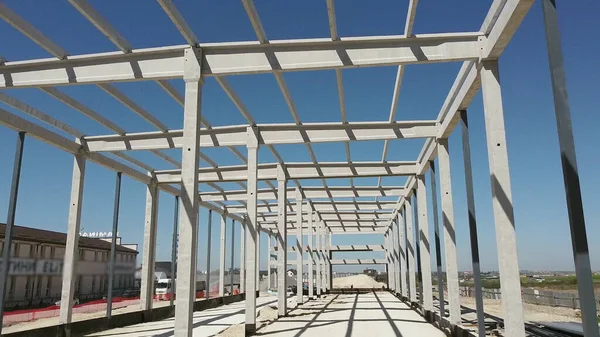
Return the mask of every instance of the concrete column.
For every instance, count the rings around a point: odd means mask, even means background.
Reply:
[[[460,324],[461,320],[460,300],[458,274],[455,227],[451,182],[450,163],[448,143],[448,139],[439,139],[437,147],[440,175],[442,214],[445,252],[446,270],[448,294],[448,299],[450,310],[450,315],[449,319],[451,324]]]
[[[401,286],[400,281],[400,276],[401,264],[400,266],[401,253],[399,241],[399,220],[397,216],[393,221],[392,224],[394,227],[394,233],[393,238],[394,246],[396,251],[395,264],[395,273],[394,277],[395,285],[394,283],[395,294],[400,293]]]
[[[327,236],[327,241],[328,245],[327,247],[328,267],[328,280],[327,287],[328,285],[328,290],[331,290],[333,287],[333,273],[331,261],[332,256],[331,252],[332,238],[332,233],[328,231]]]
[[[230,290],[230,294],[233,295],[233,291],[234,287],[233,288],[234,280],[234,265],[235,243],[235,220],[232,221],[231,239],[230,268],[230,286],[231,286]]]
[[[221,216],[220,229],[220,242],[219,265],[219,296],[222,297],[224,296],[225,280],[225,261],[226,257],[225,253],[226,237],[226,212],[223,208],[223,212]]]
[[[322,220],[321,223],[321,248],[323,261],[322,266],[322,279],[323,283],[322,286],[323,292],[327,293],[327,280],[328,260],[326,254],[326,250],[325,231],[326,229],[325,224]]]
[[[441,241],[440,243],[438,208],[438,196],[436,187],[437,185],[436,181],[435,164],[434,160],[429,162],[430,172],[430,180],[432,200],[432,206],[435,236],[436,256],[436,276],[438,284],[438,293],[440,313],[440,317],[445,317],[444,281],[442,274]]]
[[[385,263],[386,273],[388,275],[387,279],[386,286],[389,290],[390,287],[390,276],[391,278],[390,271],[390,266],[389,268],[390,262],[389,246],[388,233],[390,232],[386,232],[385,234],[384,232],[384,248],[386,264]]]
[[[71,322],[73,299],[75,291],[75,285],[76,267],[78,255],[78,249],[83,192],[86,160],[83,155],[75,155],[73,169],[68,223],[67,238],[63,268],[63,273],[61,297],[61,303],[59,321],[60,324],[66,324]]]
[[[406,233],[407,243],[407,260],[408,278],[408,282],[409,298],[411,302],[417,302],[416,283],[415,243],[414,234],[413,224],[413,219],[412,196],[408,196],[405,200]]]
[[[181,199],[177,274],[174,337],[192,336],[192,325],[193,305],[195,298],[195,284],[197,255],[199,198],[198,189],[198,176],[200,145],[200,129],[202,88],[204,80],[201,74],[201,59],[200,50],[190,48],[185,50],[184,57],[184,73],[185,91],[182,154],[181,187]]]
[[[256,330],[256,293],[258,289],[256,281],[258,272],[257,257],[258,226],[257,221],[257,180],[258,142],[258,131],[252,127],[248,127],[247,132],[248,166],[247,195],[247,225],[246,266],[246,289],[245,312],[245,328],[246,334],[253,334]]]
[[[278,166],[277,170],[278,190],[278,197],[277,248],[277,274],[278,280],[277,284],[278,288],[278,316],[281,317],[286,316],[287,312],[287,245],[287,197],[286,176],[285,172],[281,166]]]
[[[257,228],[257,232],[256,230],[257,235],[256,246],[256,259],[257,271],[255,277],[256,275],[256,282],[257,290],[260,290],[260,262],[261,256],[260,251],[261,231],[261,225],[257,222],[256,226]]]
[[[475,297],[478,326],[478,337],[485,337],[485,321],[480,271],[479,250],[478,246],[477,227],[475,212],[475,205],[473,189],[473,184],[471,160],[467,116],[466,111],[460,111],[461,116],[463,155],[467,201],[470,236],[472,264],[475,292]]]
[[[313,279],[314,277],[313,272],[314,268],[313,247],[313,221],[314,215],[309,204],[308,223],[308,238],[307,236],[308,245],[307,243],[308,249],[308,293],[309,299],[313,299],[314,295],[314,291],[313,289],[314,283]]]
[[[432,290],[431,267],[429,232],[427,198],[425,180],[425,176],[417,176],[417,186],[418,192],[417,196],[419,224],[419,235],[421,265],[422,271],[423,306],[426,311],[433,311],[433,295]]]
[[[315,274],[316,296],[320,298],[321,292],[321,287],[322,283],[321,278],[321,262],[320,239],[320,222],[316,217],[315,219],[315,249],[314,253],[315,259],[315,269],[316,273]],[[315,212],[315,218],[316,214]]]
[[[498,70],[498,61],[484,61],[481,71],[482,93],[485,116],[486,131],[494,213],[499,264],[499,268],[506,335],[518,337],[525,336],[520,280],[514,217],[506,141],[504,123],[501,91]]]
[[[143,253],[141,282],[140,299],[141,310],[151,310],[153,306],[154,284],[154,273],[156,249],[156,242],[159,192],[156,184],[152,183],[147,185],[146,202],[144,235],[143,248]]]
[[[240,250],[240,293],[244,293],[245,291],[245,279],[246,263],[246,259],[245,255],[246,251],[245,249],[246,237],[246,220],[244,217],[244,220],[240,223],[241,227],[241,234],[240,241],[241,239]]]
[[[113,291],[115,271],[116,249],[116,242],[118,230],[119,209],[120,203],[121,177],[122,173],[117,171],[116,177],[115,196],[114,200],[113,217],[113,222],[111,242],[111,248],[110,255],[108,285],[107,298],[106,317],[110,318],[112,314],[112,309]]]
[[[406,230],[406,221],[405,213],[402,208],[398,213],[399,231],[399,239],[400,261],[400,286],[401,294],[402,298],[408,298],[408,285],[407,258],[407,253]]]
[[[208,299],[210,298],[210,276],[211,264],[212,230],[212,210],[209,209],[208,214],[207,234],[208,238],[207,247],[207,252],[206,263],[207,267],[206,284],[206,294],[205,298]]]
[[[11,254],[12,241],[14,221],[15,221],[19,187],[21,172],[23,151],[26,132],[19,132],[17,138],[11,185],[9,200],[9,204],[4,238],[4,247],[1,261],[3,266],[8,266]],[[6,295],[6,290],[8,275],[8,268],[2,268],[0,275],[0,317],[4,317],[4,307]],[[3,326],[0,323],[0,334]]]
[[[176,272],[177,252],[178,237],[177,232],[178,232],[179,216],[179,206],[180,200],[177,194],[174,199],[175,203],[174,204],[174,217],[173,226],[171,260],[171,278],[174,278]],[[175,288],[171,287],[169,292],[170,296],[170,306],[174,305],[175,292]],[[208,288],[208,281],[207,283],[207,290]]]
[[[389,283],[389,288],[393,291],[395,291],[395,275],[396,271],[395,267],[394,256],[395,252],[393,240],[393,226],[390,226],[387,233],[386,238],[388,247],[389,269],[389,275],[388,279]]]
[[[296,211],[297,217],[296,226],[297,230],[296,234],[297,236],[296,240],[297,256],[296,260],[297,264],[297,304],[299,305],[303,303],[303,268],[304,264],[303,233],[302,226],[303,228],[303,199],[302,194],[300,188],[296,187]]]
[[[423,291],[421,263],[420,240],[419,236],[420,230],[420,226],[419,221],[420,219],[419,214],[418,195],[419,193],[416,188],[414,191],[413,198],[414,202],[413,203],[414,227],[415,242],[416,260],[416,274],[417,272],[416,280],[418,299],[420,305],[423,306]]]
[[[270,231],[267,235],[267,290],[271,290],[271,260],[272,262],[271,255],[271,237],[272,233]]]
[[[583,325],[584,335],[594,337],[599,336],[592,272],[590,263],[588,243],[578,170],[573,133],[571,123],[571,118],[561,42],[556,5],[555,0],[543,0],[542,3],[552,85],[563,174],[571,237],[573,254],[575,266]]]

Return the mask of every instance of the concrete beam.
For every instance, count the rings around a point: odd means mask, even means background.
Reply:
[[[371,211],[391,211],[396,208],[397,202],[375,201],[312,201],[311,204],[316,212],[327,212],[331,215],[331,212],[338,212]],[[278,210],[278,205],[275,203],[267,203],[256,206],[259,213],[276,213]],[[231,214],[247,213],[246,207],[242,205],[227,206],[227,211]],[[296,214],[297,210],[297,205],[294,203],[287,203],[287,212]]]
[[[349,198],[375,197],[396,196],[400,197],[405,195],[404,188],[400,186],[396,187],[388,186],[377,187],[351,186],[347,187],[339,186],[318,187],[312,186],[306,186],[301,189],[304,198],[309,199]],[[200,192],[200,200],[208,202],[223,201],[246,201],[246,190],[232,190],[223,192],[219,191]],[[273,188],[258,189],[257,194],[257,200],[277,200],[277,190]],[[293,192],[294,188],[288,188],[288,193]]]
[[[406,162],[325,162],[315,163],[311,162],[299,163],[289,163],[285,164],[285,168],[288,179],[295,180],[311,179],[350,178],[388,176],[408,176],[417,174],[418,162]],[[202,183],[215,182],[230,182],[243,181],[247,180],[247,172],[248,168],[245,164],[236,166],[207,167],[199,169],[198,181]],[[181,176],[181,170],[176,169],[174,170],[159,170],[155,172],[158,183],[163,184],[176,184],[180,182]],[[277,180],[277,163],[258,164],[258,180]]]
[[[263,73],[281,71],[311,70],[393,65],[476,60],[480,54],[480,43],[477,39],[484,34],[478,32],[466,33],[425,34],[409,37],[397,36],[349,37],[334,41],[327,39],[311,39],[271,41],[267,44],[258,44],[254,41],[201,44],[202,54],[198,56],[202,63],[202,76],[210,76]],[[0,88],[47,86],[124,81],[152,80],[181,78],[185,76],[182,66],[184,59],[184,51],[190,45],[180,45],[156,48],[136,49],[129,53],[113,52],[70,56],[66,56],[62,59],[43,59],[5,62],[0,78]],[[273,54],[278,64],[277,69],[273,68],[266,54]]]
[[[354,141],[389,140],[436,137],[438,133],[437,121],[433,120],[422,120],[424,121],[388,122],[332,123],[280,124],[260,124],[256,126],[260,133],[259,144],[266,145],[320,143]],[[183,130],[167,130],[161,131],[103,135],[85,137],[88,152],[106,152],[182,148]],[[201,129],[200,147],[219,147],[246,146],[245,131],[249,125],[234,125],[205,128]]]

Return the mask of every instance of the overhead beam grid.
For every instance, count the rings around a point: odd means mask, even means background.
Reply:
[[[414,278],[407,290],[405,275],[414,276],[415,248],[430,246],[427,233],[413,233],[412,228],[428,229],[427,209],[411,209],[414,203],[427,208],[424,175],[434,171],[434,159],[441,157],[439,168],[446,256],[455,256],[454,227],[451,179],[447,141],[481,87],[483,95],[491,173],[499,179],[492,182],[495,209],[511,210],[506,218],[497,211],[494,218],[502,258],[517,257],[512,202],[506,147],[498,60],[532,5],[534,0],[494,0],[478,31],[421,34],[414,31],[419,0],[409,0],[403,35],[339,36],[334,0],[325,0],[329,30],[328,37],[269,40],[253,0],[242,0],[242,5],[257,40],[202,43],[173,0],[157,0],[160,7],[184,39],[186,44],[140,48],[129,41],[87,0],[68,0],[70,5],[114,45],[113,51],[75,55],[71,54],[6,5],[0,2],[0,19],[47,52],[49,57],[9,61],[0,56],[0,102],[25,114],[27,119],[0,107],[0,125],[44,142],[70,154],[83,163],[88,160],[132,178],[148,187],[149,194],[144,246],[152,249],[159,189],[181,199],[180,256],[175,336],[192,335],[193,280],[197,253],[198,207],[203,207],[221,215],[224,224],[228,218],[243,225],[244,290],[258,290],[260,232],[275,235],[278,246],[287,244],[287,229],[298,236],[297,247],[291,248],[300,258],[295,262],[279,252],[277,261],[267,260],[283,272],[289,263],[303,269],[302,253],[307,250],[316,266],[318,295],[331,289],[332,265],[388,264],[386,259],[334,259],[331,253],[384,251],[393,260],[394,290],[402,298],[416,299]],[[400,121],[396,119],[405,69],[410,65],[462,61],[460,70],[435,120]],[[387,121],[349,121],[343,77],[345,69],[393,66],[396,73]],[[303,122],[283,74],[301,71],[328,71],[335,76],[340,120],[331,122]],[[229,75],[272,74],[289,112],[291,123],[258,123],[228,80]],[[185,122],[173,129],[116,87],[117,82],[152,81],[181,107]],[[97,111],[70,96],[59,86],[92,85],[142,118],[149,130],[133,133],[109,119],[109,111]],[[36,88],[107,129],[104,134],[87,134],[47,113],[15,98],[11,92],[20,88]],[[242,124],[213,126],[202,111],[202,90],[206,78],[213,78],[245,120]],[[503,295],[505,327],[511,336],[525,337],[518,293],[518,264],[501,261],[501,283],[512,290]],[[383,141],[380,161],[356,161],[351,158],[351,142]],[[458,284],[450,273],[458,267],[453,259],[447,259],[450,324],[459,324]],[[345,146],[345,161],[318,162],[314,144],[337,142]],[[389,151],[391,142],[420,138],[424,144],[417,158],[404,158]],[[382,245],[335,245],[331,238],[343,234],[373,234],[382,237]],[[289,162],[275,147],[287,144],[303,144],[310,159],[304,162]],[[246,333],[254,334],[256,327],[256,296],[246,293]],[[240,162],[223,164],[220,157],[207,155],[203,148],[225,147]],[[132,151],[147,151],[170,166],[158,168],[134,157]],[[63,300],[71,299],[75,283],[64,279]],[[69,240],[76,243],[79,220],[69,222]],[[259,150],[265,148],[272,154],[272,162],[260,162]],[[420,298],[429,310],[432,296],[428,289]],[[359,178],[377,178],[369,187],[358,184]],[[61,311],[61,322],[71,322],[71,310]],[[184,80],[185,92],[180,92],[171,80]],[[278,274],[279,289],[286,289],[285,277]],[[144,295],[149,300],[151,285],[144,281]],[[404,183],[381,184],[387,176]],[[308,246],[303,243],[303,231],[310,233]],[[166,153],[175,149],[182,152],[179,158]],[[346,179],[350,183],[332,184],[332,179]],[[76,262],[70,254],[68,265],[72,271]],[[151,310],[151,302],[144,300],[144,310]],[[284,305],[278,312],[281,317],[288,314]],[[224,188],[230,182],[237,184],[236,189]],[[142,274],[152,275],[148,265]],[[376,112],[364,111],[366,117]]]

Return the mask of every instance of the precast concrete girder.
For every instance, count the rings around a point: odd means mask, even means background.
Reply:
[[[465,61],[478,59],[480,55],[480,32],[461,33],[420,34],[409,37],[399,36],[347,37],[334,41],[327,39],[271,40],[267,45],[254,42],[233,42],[200,44],[202,69],[202,76],[212,76],[310,70],[319,70],[344,68]],[[22,61],[10,61],[5,63],[0,72],[0,88],[47,86],[127,81],[173,79],[184,77],[184,52],[190,45],[177,45],[167,47],[136,49],[126,52],[121,51],[69,56],[65,53],[61,59],[50,58]],[[276,67],[271,62],[277,62]],[[268,54],[276,59],[269,58]]]
[[[347,198],[375,197],[399,196],[404,196],[405,192],[404,187],[400,186],[383,186],[379,187],[375,186],[331,186],[327,187],[313,186],[304,186],[300,189],[305,199]],[[246,190],[231,190],[222,192],[220,191],[200,192],[200,200],[205,202],[226,201],[246,201]],[[257,200],[277,200],[277,190],[273,188],[267,188],[257,190]],[[286,190],[289,193],[294,191],[293,187]]]
[[[309,179],[350,178],[387,176],[405,176],[416,175],[418,168],[418,162],[406,161],[404,162],[323,162],[315,163],[311,162],[297,163],[287,163],[284,168],[288,179],[294,180]],[[199,168],[198,182],[202,183],[215,182],[228,182],[243,181],[247,180],[247,171],[248,169],[246,165],[238,165],[234,166]],[[180,182],[181,170],[176,169],[174,170],[160,170],[154,172],[159,184],[176,184]],[[258,164],[258,180],[277,180],[277,163],[267,163],[265,164]]]
[[[396,208],[397,202],[375,201],[311,201],[314,210],[318,213],[323,212],[350,211],[368,211],[366,210],[374,211],[378,210],[382,211],[386,210],[391,211]],[[274,203],[260,204],[257,207],[259,213],[272,213],[278,211],[278,206]],[[234,206],[228,206],[227,211],[233,214],[246,213],[246,207],[242,205],[236,205]],[[288,203],[286,208],[288,212],[296,214],[296,203]]]
[[[297,144],[354,141],[385,140],[437,137],[438,131],[438,123],[434,120],[425,120],[421,121],[393,122],[328,123],[286,124],[260,124],[256,126],[259,133],[259,145]],[[106,152],[159,149],[182,148],[183,130],[169,130],[167,131],[147,132],[90,136],[85,138],[88,152]],[[200,141],[201,147],[215,147],[246,146],[246,140],[245,136],[247,125],[235,125],[200,129]]]

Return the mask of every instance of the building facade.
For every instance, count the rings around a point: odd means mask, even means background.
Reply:
[[[9,275],[6,287],[7,291],[5,306],[7,310],[48,305],[60,300],[62,284],[62,272],[66,241],[66,234],[62,233],[19,226],[13,226],[13,239],[10,250]],[[99,239],[80,237],[79,244],[78,258],[76,268],[76,297],[80,302],[105,297],[108,289],[109,265],[111,242]],[[116,245],[114,288],[117,294],[122,290],[135,288],[135,268],[138,251],[131,246]],[[4,254],[4,236],[6,225],[0,223],[0,254]]]

